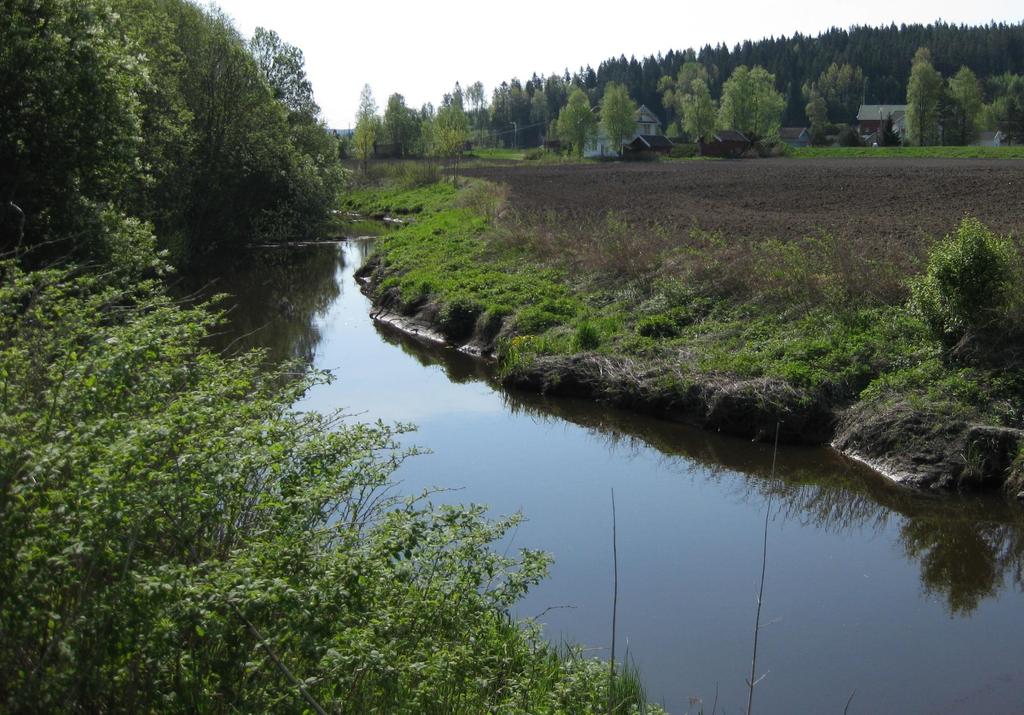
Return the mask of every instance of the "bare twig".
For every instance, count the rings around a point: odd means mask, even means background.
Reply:
[[[612,513],[613,521],[612,525],[613,547],[613,603],[611,649],[609,674],[608,714],[613,715],[613,688],[615,668],[616,631],[617,609],[618,575],[617,562],[617,530],[614,492],[614,488],[611,488],[611,497]]]
[[[844,715],[848,715],[848,711],[856,693],[856,687],[851,693],[845,706],[843,711]]]
[[[755,686],[767,675],[756,678],[756,669],[758,642],[766,568],[768,529],[768,524],[771,511],[771,503],[773,495],[770,491],[766,509],[763,537],[762,567],[757,604],[752,655],[752,662],[750,678],[747,682],[748,686],[748,701],[746,711],[747,715],[752,715],[752,703]],[[777,422],[771,472],[771,478],[774,479],[775,473],[780,425]]]
[[[230,604],[236,614],[245,624],[261,646],[268,654],[278,668],[293,685],[298,689],[302,696],[318,715],[327,715],[326,711],[322,708],[305,686],[296,677],[278,657],[269,644],[253,623],[246,618],[235,604]]]

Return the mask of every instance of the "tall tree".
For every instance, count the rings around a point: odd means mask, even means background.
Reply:
[[[291,111],[312,116],[319,114],[319,108],[314,101],[312,86],[305,73],[303,52],[298,48],[282,41],[276,32],[257,27],[249,43],[249,48],[261,72],[277,98]]]
[[[827,105],[825,99],[815,92],[807,104],[805,110],[810,125],[811,143],[815,145],[819,145],[825,143],[825,129],[828,122]]]
[[[949,121],[945,124],[943,140],[945,144],[968,145],[977,138],[978,124],[983,103],[982,88],[975,74],[968,67],[963,67],[948,81],[949,113]]]
[[[758,65],[751,69],[741,64],[724,84],[718,122],[722,128],[733,128],[746,134],[752,139],[765,139],[777,137],[781,124],[781,116],[786,102],[781,93],[776,90],[774,84],[774,76]]]
[[[622,155],[624,140],[633,136],[636,131],[636,116],[637,108],[636,104],[630,97],[624,85],[613,82],[606,85],[601,107],[601,124],[612,146],[617,148],[617,154]]]
[[[354,154],[361,164],[365,174],[367,172],[369,158],[373,155],[374,147],[380,133],[380,122],[377,112],[377,108],[370,85],[366,83],[361,91],[359,105],[356,117],[356,125],[353,140]]]
[[[464,111],[460,92],[451,95],[438,111],[433,123],[433,139],[435,152],[446,160],[451,168],[453,183],[458,177],[459,161],[469,134],[469,124],[468,119]]]
[[[402,156],[408,155],[415,140],[415,136],[418,125],[416,113],[406,106],[404,98],[401,94],[395,93],[389,97],[383,120],[383,134],[389,142],[395,145]]]
[[[570,94],[567,105],[560,111],[558,119],[558,135],[560,139],[569,143],[577,157],[582,157],[586,144],[593,136],[597,123],[591,108],[589,98],[584,90],[577,87]]]
[[[709,139],[715,128],[718,111],[707,84],[703,79],[692,79],[690,92],[683,98],[682,107],[684,130],[693,142],[705,141]]]
[[[114,199],[137,174],[134,158],[141,142],[137,97],[139,65],[120,41],[121,24],[106,2],[95,0],[76,2],[39,2],[32,0],[9,0],[0,15],[0,118],[0,253],[20,243],[29,244],[77,234],[82,223],[96,218],[96,205]]]
[[[860,67],[847,64],[832,63],[823,71],[812,85],[804,85],[804,95],[810,100],[815,93],[826,101],[828,117],[833,123],[851,123],[855,122],[859,107],[864,97],[864,76]]]
[[[943,86],[942,76],[933,68],[930,50],[921,46],[914,55],[909,83],[907,89],[907,124],[910,142],[919,146],[929,145],[938,143],[939,107]]]

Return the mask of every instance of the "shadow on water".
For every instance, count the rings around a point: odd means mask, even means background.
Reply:
[[[288,359],[299,359],[310,365],[322,337],[317,320],[341,294],[337,269],[343,265],[344,254],[338,242],[295,246],[253,247],[242,257],[205,266],[172,286],[177,295],[208,299],[217,294],[227,295],[218,305],[225,311],[225,323],[211,338],[212,349],[233,354],[259,348],[266,350],[268,362],[275,363]]]
[[[1024,592],[1024,516],[1019,507],[998,496],[929,494],[906,489],[827,448],[786,447],[779,452],[775,479],[771,479],[772,447],[608,407],[584,400],[508,391],[498,383],[493,365],[447,347],[412,338],[392,327],[378,323],[377,331],[383,341],[396,346],[426,367],[440,367],[448,379],[456,383],[481,382],[502,393],[507,410],[541,420],[561,420],[583,427],[613,450],[653,448],[666,458],[681,457],[704,466],[705,479],[720,480],[727,474],[741,473],[746,479],[729,482],[737,499],[764,501],[770,494],[782,518],[832,532],[868,530],[880,533],[893,523],[897,526],[899,545],[907,558],[918,565],[923,591],[942,600],[951,615],[970,615],[984,599],[996,596],[1007,585]]]

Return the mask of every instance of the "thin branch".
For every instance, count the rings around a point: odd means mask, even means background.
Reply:
[[[766,509],[763,538],[762,566],[757,604],[752,655],[752,662],[750,678],[747,682],[748,686],[748,701],[746,711],[747,715],[752,715],[752,703],[755,686],[765,677],[756,678],[756,667],[760,624],[766,568],[768,526],[771,510],[772,493],[770,491]],[[777,421],[771,473],[771,478],[774,480],[776,464],[780,425]]]
[[[618,579],[617,556],[617,530],[614,491],[612,487],[611,492],[611,501],[613,521],[612,525],[613,547],[613,603],[611,649],[609,674],[608,714],[613,715],[613,688],[615,669],[616,632],[617,610]]]
[[[327,715],[326,711],[322,708],[309,691],[294,675],[278,657],[269,644],[252,622],[247,619],[236,605],[232,603],[231,607],[248,628],[253,635],[259,642],[260,646],[267,652],[278,668],[293,685],[298,689],[302,696],[318,715]]]

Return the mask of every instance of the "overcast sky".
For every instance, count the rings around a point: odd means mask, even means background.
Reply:
[[[599,2],[581,3],[553,0],[417,2],[345,2],[338,0],[217,0],[247,38],[258,25],[275,30],[285,41],[302,48],[317,100],[330,127],[343,128],[352,125],[362,84],[369,83],[381,109],[390,93],[401,92],[410,106],[435,103],[459,81],[464,87],[480,79],[489,95],[496,84],[516,76],[525,81],[534,73],[548,74],[591,64],[595,69],[602,60],[621,55],[637,57],[724,42],[731,46],[742,40],[801,33],[814,34],[834,26],[926,23],[940,18],[951,23],[1021,22],[1024,16],[1021,0],[987,0],[983,2],[904,0],[897,2],[693,2],[652,0],[609,6]]]

